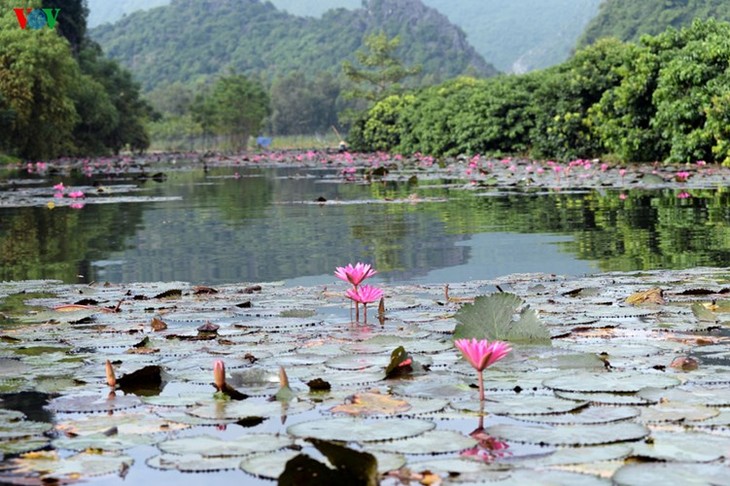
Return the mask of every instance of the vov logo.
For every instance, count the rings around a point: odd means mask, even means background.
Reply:
[[[14,8],[20,28],[23,29],[29,28],[35,30],[41,29],[47,25],[51,30],[55,25],[60,12],[60,8],[38,8],[34,9],[30,8]]]

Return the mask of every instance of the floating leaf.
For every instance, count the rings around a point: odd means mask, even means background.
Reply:
[[[626,303],[632,305],[638,305],[647,303],[654,304],[664,304],[663,291],[661,288],[651,288],[651,289],[644,291],[637,292],[633,294],[626,298]]]
[[[574,411],[586,406],[588,402],[579,402],[546,395],[506,395],[488,394],[484,406],[484,410],[497,415],[512,415],[516,416],[527,415],[536,415],[562,413]],[[479,412],[483,406],[477,401],[469,401],[467,402],[452,402],[451,406],[458,410],[466,410],[475,412]]]
[[[226,457],[205,457],[195,454],[180,455],[162,454],[148,458],[146,463],[150,468],[165,470],[178,470],[182,472],[211,472],[237,469],[241,460],[240,456]]]
[[[277,479],[283,472],[288,461],[301,453],[298,450],[286,449],[266,454],[258,454],[252,455],[241,460],[239,467],[244,471],[254,476],[266,479]]]
[[[134,462],[131,457],[122,455],[99,454],[83,452],[69,457],[60,457],[53,452],[27,454],[21,457],[10,460],[8,465],[13,474],[33,474],[41,476],[42,478],[75,479],[85,478],[120,472],[129,468]]]
[[[461,451],[476,446],[478,442],[474,439],[458,432],[447,430],[430,430],[418,436],[390,442],[373,444],[368,447],[371,449],[388,452],[414,454],[442,454]]]
[[[336,413],[342,413],[354,416],[385,415],[393,415],[402,413],[408,411],[411,407],[407,401],[395,398],[390,395],[372,392],[364,392],[353,395],[347,399],[346,403],[331,408],[329,412]]]
[[[514,424],[502,424],[488,427],[485,429],[488,434],[505,440],[527,443],[555,445],[564,445],[577,446],[607,444],[628,441],[636,441],[649,435],[649,430],[644,426],[630,422],[621,422],[598,425],[563,425],[556,427]]]
[[[140,404],[140,399],[133,395],[119,395],[112,393],[105,397],[82,395],[78,395],[66,396],[51,400],[48,405],[48,409],[59,412],[111,412],[135,407]]]
[[[637,417],[640,413],[639,409],[631,407],[609,407],[589,406],[581,409],[574,413],[551,415],[529,416],[520,416],[521,420],[546,424],[596,424],[613,422],[627,420]]]
[[[543,383],[545,387],[561,391],[630,393],[636,392],[645,387],[667,388],[679,385],[680,381],[676,377],[654,373],[648,374],[625,372],[613,372],[597,373],[580,372],[547,379]]]
[[[416,436],[434,428],[436,424],[430,421],[414,419],[399,419],[369,420],[354,418],[336,418],[311,421],[292,425],[287,429],[287,433],[299,437],[310,437],[325,440],[346,441],[355,440],[362,442],[372,442],[398,439]]]
[[[303,412],[314,408],[312,403],[301,401],[294,401],[287,404],[275,401],[256,401],[252,400],[238,401],[229,401],[217,400],[211,404],[199,406],[186,411],[191,415],[202,418],[221,420],[237,421],[256,417],[265,418],[285,415]]]
[[[152,445],[159,439],[149,435],[129,434],[93,434],[84,436],[72,437],[62,437],[53,440],[52,445],[58,449],[65,449],[77,451],[83,451],[89,449],[113,452],[117,452],[143,445]]]
[[[284,448],[292,444],[292,440],[288,437],[269,434],[246,434],[234,439],[226,439],[205,435],[191,436],[169,439],[158,443],[158,447],[163,453],[182,455],[196,454],[205,457],[219,457],[244,456],[255,453],[269,452]]]
[[[718,320],[716,314],[708,309],[700,303],[694,302],[691,308],[692,312],[699,322],[703,323],[716,323]]]
[[[651,458],[656,460],[673,461],[687,461],[708,462],[717,460],[730,455],[730,438],[699,432],[684,431],[680,432],[658,431],[652,431],[651,440],[634,444],[634,455]]]
[[[654,486],[658,484],[695,485],[728,485],[728,467],[724,464],[716,464],[672,462],[670,463],[636,463],[624,465],[613,474],[612,479],[614,484],[622,486]]]
[[[497,293],[487,296],[481,296],[476,298],[473,304],[464,304],[454,317],[459,321],[454,331],[454,339],[470,338],[508,341],[513,343],[534,344],[551,344],[550,333],[546,326],[539,320],[535,311],[527,307],[522,310],[518,319],[514,322],[513,317],[524,302],[520,297],[510,293]]]
[[[683,422],[687,420],[705,420],[719,415],[719,410],[701,404],[697,404],[669,401],[663,401],[658,404],[646,407],[641,410],[641,421],[645,423],[678,422]]]
[[[391,354],[390,361],[385,370],[385,378],[391,378],[406,373],[412,369],[413,359],[403,346],[398,346]]]
[[[633,447],[629,444],[620,443],[616,444],[563,448],[556,451],[548,456],[537,458],[531,457],[525,458],[530,462],[542,466],[582,464],[623,459],[632,453]]]

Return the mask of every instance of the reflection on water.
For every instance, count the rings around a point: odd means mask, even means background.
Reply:
[[[386,281],[411,282],[439,282],[489,278],[516,272],[579,274],[597,271],[678,268],[706,265],[721,266],[730,264],[730,202],[725,190],[695,190],[689,199],[678,199],[675,190],[625,192],[621,198],[618,191],[559,192],[528,194],[471,191],[437,181],[426,184],[408,183],[340,184],[328,170],[219,168],[206,173],[200,170],[171,172],[165,182],[140,182],[142,196],[181,196],[183,200],[151,203],[88,204],[82,209],[13,208],[0,210],[0,279],[8,280],[51,278],[71,282],[187,281],[206,284],[286,280],[290,285],[329,283],[333,267],[358,260],[372,262]],[[414,199],[445,198],[446,202],[381,203],[410,197]],[[314,204],[319,197],[331,202],[363,202],[359,204]],[[233,177],[236,169],[243,177]]]

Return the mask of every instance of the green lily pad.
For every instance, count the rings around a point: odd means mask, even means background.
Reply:
[[[395,441],[370,445],[368,448],[385,452],[415,454],[442,454],[464,450],[476,446],[478,442],[474,439],[458,432],[447,430],[430,430],[418,436]]]
[[[601,392],[624,393],[636,392],[646,387],[667,388],[679,385],[681,381],[672,376],[653,373],[649,374],[626,372],[612,372],[598,373],[579,372],[547,379],[543,382],[544,386],[555,390],[571,392]]]
[[[728,477],[728,467],[724,464],[712,464],[685,462],[672,462],[668,463],[637,463],[624,465],[613,474],[612,479],[614,484],[622,486],[654,486],[658,484],[668,484],[700,486],[726,486],[730,484]]]
[[[253,476],[265,479],[275,480],[282,474],[288,461],[298,455],[300,451],[289,449],[285,449],[269,453],[261,454],[254,454],[246,457],[241,460],[239,466],[243,471]]]
[[[132,408],[140,405],[140,399],[133,395],[109,394],[105,396],[93,395],[64,396],[50,401],[47,407],[56,412],[65,412],[69,413],[74,412],[86,413],[105,412],[110,412]]]
[[[721,407],[730,406],[730,390],[726,387],[701,387],[698,386],[685,389],[681,388],[662,389],[650,387],[641,390],[638,394],[641,397],[655,402],[662,401],[669,401],[688,404],[701,404],[710,406]]]
[[[287,433],[296,437],[303,437],[347,442],[353,440],[360,442],[373,442],[400,439],[417,436],[436,427],[434,422],[416,419],[395,419],[373,420],[350,418],[335,418],[298,423],[287,428]]]
[[[518,394],[508,395],[488,394],[484,406],[484,411],[497,415],[507,415],[514,416],[551,414],[571,412],[580,409],[588,404],[585,402],[579,402],[546,395],[528,395]],[[469,401],[467,402],[452,402],[451,406],[458,410],[465,410],[473,412],[480,412],[480,403],[477,401]]]
[[[20,438],[43,434],[53,429],[53,425],[49,423],[24,420],[22,421],[0,425],[0,441],[20,439]]]
[[[101,454],[83,452],[69,457],[61,457],[53,452],[48,452],[14,458],[9,463],[12,473],[17,474],[23,473],[40,475],[44,478],[73,479],[75,480],[120,472],[129,468],[135,462],[131,457],[123,455]]]
[[[117,452],[143,445],[152,445],[160,439],[150,435],[113,434],[109,435],[103,434],[94,434],[85,436],[69,437],[61,437],[53,440],[52,445],[58,449],[65,449],[77,451],[83,451],[89,449]]]
[[[514,469],[508,478],[489,484],[494,484],[500,486],[514,485],[515,486],[541,486],[547,484],[552,484],[564,486],[609,486],[613,483],[609,480],[589,474],[585,474],[574,472],[554,470],[547,469],[538,471],[531,469]]]
[[[525,421],[549,424],[596,424],[613,422],[631,419],[637,417],[640,413],[639,409],[631,407],[608,407],[590,406],[581,409],[574,413],[561,414],[555,415],[525,416],[521,416],[520,419]]]
[[[208,419],[236,421],[248,418],[257,417],[266,418],[299,413],[311,410],[314,406],[312,403],[303,401],[293,401],[286,404],[276,401],[255,401],[251,399],[245,400],[231,400],[229,401],[219,400],[187,410],[185,411],[193,416]]]
[[[486,432],[491,435],[506,440],[525,443],[555,445],[587,446],[629,441],[636,441],[649,435],[649,430],[644,426],[630,422],[619,422],[597,425],[562,425],[555,427],[536,425],[506,424],[495,425],[486,428]]]
[[[683,431],[679,432],[661,431],[652,431],[651,440],[646,442],[638,442],[634,444],[634,455],[665,461],[687,461],[708,462],[720,459],[730,455],[730,437],[724,437],[701,432]]]
[[[559,449],[550,455],[536,458],[532,457],[525,458],[525,462],[531,465],[540,466],[583,464],[624,459],[632,453],[633,447],[628,444],[618,443],[620,444],[613,444],[584,447],[567,447]]]
[[[705,420],[719,415],[719,410],[705,405],[694,403],[688,403],[673,401],[662,401],[660,403],[646,407],[641,410],[640,420],[644,423],[683,422],[690,420]]]
[[[217,437],[205,435],[191,436],[169,439],[158,443],[158,447],[163,453],[183,455],[197,454],[203,457],[220,457],[243,456],[255,453],[267,452],[285,448],[294,442],[289,438],[270,434],[247,434],[234,439],[222,439]]]
[[[165,470],[177,470],[183,472],[211,472],[237,469],[241,460],[240,456],[226,457],[205,457],[195,454],[180,455],[166,454],[161,454],[147,459],[146,463],[150,468]]]
[[[647,405],[654,402],[638,396],[638,395],[631,393],[624,394],[614,393],[582,392],[569,392],[555,391],[556,396],[570,400],[583,401],[589,402],[593,405]]]
[[[21,454],[46,448],[50,445],[51,439],[43,436],[34,436],[32,437],[25,437],[13,440],[6,440],[0,441],[0,455],[3,454],[10,455]]]

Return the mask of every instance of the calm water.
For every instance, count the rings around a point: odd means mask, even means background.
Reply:
[[[453,181],[358,184],[341,182],[334,171],[285,168],[217,168],[209,170],[171,171],[164,182],[139,182],[138,196],[182,197],[174,202],[89,204],[81,209],[39,207],[0,209],[0,280],[59,279],[69,283],[99,281],[118,282],[183,280],[199,284],[286,281],[289,286],[330,283],[335,266],[357,261],[372,262],[380,272],[380,281],[430,283],[485,279],[517,272],[543,272],[575,275],[600,271],[690,267],[703,265],[722,266],[730,264],[730,199],[726,191],[704,190],[690,199],[678,199],[674,190],[626,192],[621,199],[617,190],[526,194],[465,190]],[[319,196],[338,204],[315,204]],[[42,184],[48,186],[62,179],[49,178]],[[66,180],[67,185],[89,182]],[[395,203],[409,198],[423,201]]]

